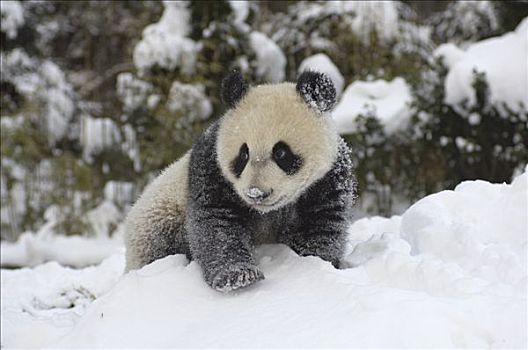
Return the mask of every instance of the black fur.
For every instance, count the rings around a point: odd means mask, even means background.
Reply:
[[[308,70],[302,73],[299,77],[296,87],[297,92],[301,95],[307,104],[311,107],[316,109],[320,112],[326,112],[331,110],[336,104],[336,91],[332,81],[326,74]]]
[[[337,267],[344,252],[345,237],[351,205],[354,199],[354,185],[347,146],[341,141],[339,156],[331,171],[306,191],[297,202],[267,214],[262,214],[249,208],[239,197],[231,185],[223,176],[216,159],[216,142],[218,122],[199,138],[192,150],[189,171],[189,193],[187,214],[185,227],[192,257],[202,266],[206,282],[217,290],[230,290],[249,285],[264,277],[256,265],[252,253],[253,245],[260,240],[256,235],[255,228],[264,225],[274,232],[275,242],[285,243],[301,255],[314,255],[330,262]]]
[[[229,289],[232,285],[233,278],[238,277],[249,279],[248,284],[263,277],[256,267],[251,251],[252,247],[250,220],[252,215],[249,209],[243,205],[230,184],[223,176],[217,164],[216,146],[215,148],[217,130],[219,125],[215,123],[210,130],[202,135],[192,149],[189,172],[189,197],[185,227],[193,259],[197,260],[202,267],[206,282],[217,290]]]
[[[282,141],[278,141],[274,146],[272,152],[272,156],[274,160],[281,169],[288,175],[292,175],[299,171],[301,167],[303,162],[301,157],[293,153],[288,144]]]
[[[228,108],[234,108],[240,100],[244,97],[247,92],[249,87],[247,83],[242,76],[239,71],[234,71],[222,79],[221,88],[221,93],[220,93],[222,101]]]
[[[344,141],[340,139],[338,157],[331,170],[320,180],[311,186],[300,198],[296,204],[296,213],[298,217],[296,230],[282,237],[281,243],[285,243],[302,256],[310,255],[318,256],[330,262],[337,268],[344,251],[346,232],[352,213],[351,209],[356,197],[355,180],[352,173],[352,165],[350,157],[350,150]]]

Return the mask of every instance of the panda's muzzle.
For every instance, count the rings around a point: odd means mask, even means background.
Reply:
[[[261,203],[263,201],[270,196],[273,191],[271,190],[267,192],[262,190],[257,187],[250,187],[246,192],[246,196],[252,201],[257,204]]]

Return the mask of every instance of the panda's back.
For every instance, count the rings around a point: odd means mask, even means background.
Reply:
[[[189,195],[189,178],[191,163],[191,156],[196,148],[204,147],[199,140],[185,155],[167,167],[162,172],[144,191],[140,199],[141,201],[144,197],[148,205],[160,208],[166,208],[168,212],[176,210],[185,213],[187,206]],[[205,146],[207,148],[206,152],[209,153],[214,149],[214,145],[216,141],[216,130],[212,131],[213,127],[218,123],[214,123],[212,127],[210,127],[200,136],[208,141]],[[210,157],[208,157],[206,162],[210,163]]]
[[[144,251],[148,250],[153,240],[160,240],[164,234],[167,241],[178,239],[183,242],[184,237],[176,237],[182,234],[182,230],[185,219],[185,213],[187,208],[189,163],[190,154],[188,153],[166,168],[152,183],[147,186],[139,198],[130,210],[125,221],[125,239],[127,243],[127,270],[138,268],[149,262],[139,258]]]
[[[184,156],[166,168],[145,190],[140,199],[140,200],[144,199],[149,202],[157,206],[165,206],[168,208],[174,208],[183,209],[186,207],[188,194],[188,174],[190,155],[191,154],[187,153]]]

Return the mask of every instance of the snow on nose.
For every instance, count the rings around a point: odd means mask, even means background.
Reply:
[[[270,193],[271,192],[265,192],[260,189],[256,187],[251,187],[246,191],[246,195],[250,198],[257,201],[260,200],[262,200],[268,197]]]

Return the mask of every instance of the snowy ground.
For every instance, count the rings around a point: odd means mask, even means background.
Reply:
[[[347,269],[337,270],[316,257],[299,257],[284,245],[267,245],[257,249],[258,260],[267,279],[246,290],[231,294],[222,294],[212,290],[203,283],[199,266],[181,256],[168,257],[121,277],[124,261],[122,253],[112,255],[96,266],[75,270],[52,261],[35,267],[1,271],[2,315],[2,346],[7,348],[22,347],[144,347],[464,347],[527,348],[527,191],[528,173],[524,173],[510,185],[492,184],[482,181],[465,182],[452,191],[444,191],[427,197],[416,203],[403,214],[389,219],[377,217],[358,220],[350,228],[350,252],[346,259]]]

